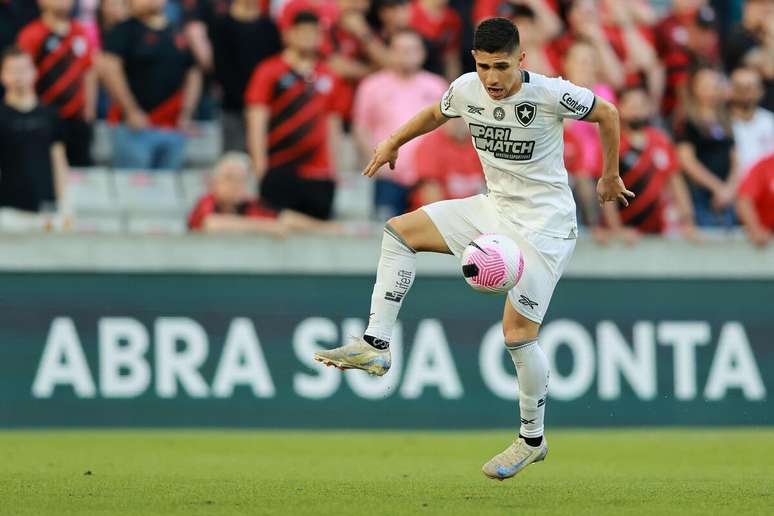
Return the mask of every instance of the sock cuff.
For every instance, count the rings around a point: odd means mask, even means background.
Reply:
[[[533,344],[537,344],[538,339],[536,338],[526,340],[513,342],[509,343],[505,343],[506,348],[509,350],[523,349]]]
[[[400,244],[413,254],[416,254],[416,252],[397,231],[388,222],[385,226],[384,231],[385,233],[393,238]]]

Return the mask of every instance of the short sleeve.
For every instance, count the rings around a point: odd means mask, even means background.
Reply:
[[[248,105],[269,105],[271,100],[271,96],[273,85],[270,70],[265,63],[258,66],[253,73],[251,78],[245,91],[245,103]]]
[[[128,21],[117,25],[105,34],[103,45],[104,51],[122,57],[126,57],[129,53],[130,49],[132,45],[130,32],[131,28],[128,24]]]
[[[572,119],[583,120],[592,111],[596,101],[596,98],[593,92],[587,88],[578,86],[569,81],[559,78],[553,80],[554,91],[556,96],[557,108],[557,116],[561,119],[567,118]]]
[[[440,102],[440,110],[442,114],[448,118],[456,118],[461,116],[458,108],[459,104],[459,85],[460,79],[456,79],[449,87],[443,95]]]

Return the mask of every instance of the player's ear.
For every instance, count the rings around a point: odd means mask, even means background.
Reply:
[[[520,68],[521,66],[524,61],[526,57],[526,52],[522,50],[520,50],[518,56],[518,63]]]

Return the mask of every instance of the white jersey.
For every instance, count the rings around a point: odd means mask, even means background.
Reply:
[[[591,91],[559,78],[551,78],[538,74],[522,71],[523,84],[516,94],[499,101],[491,99],[475,72],[464,74],[453,82],[441,100],[441,112],[448,117],[462,117],[469,126],[473,143],[482,164],[490,197],[503,217],[516,224],[546,235],[563,238],[575,238],[577,234],[576,210],[563,159],[563,118],[583,119],[593,108],[595,97]]]

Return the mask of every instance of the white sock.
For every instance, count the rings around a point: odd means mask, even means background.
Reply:
[[[382,243],[382,249],[372,296],[369,324],[364,334],[389,344],[403,299],[413,283],[416,270],[416,253],[388,223],[385,228]]]
[[[525,437],[542,437],[544,429],[544,412],[548,388],[549,370],[548,359],[539,345],[537,339],[533,340],[506,344],[509,353],[516,367],[519,387],[519,404],[521,421],[520,434]]]

